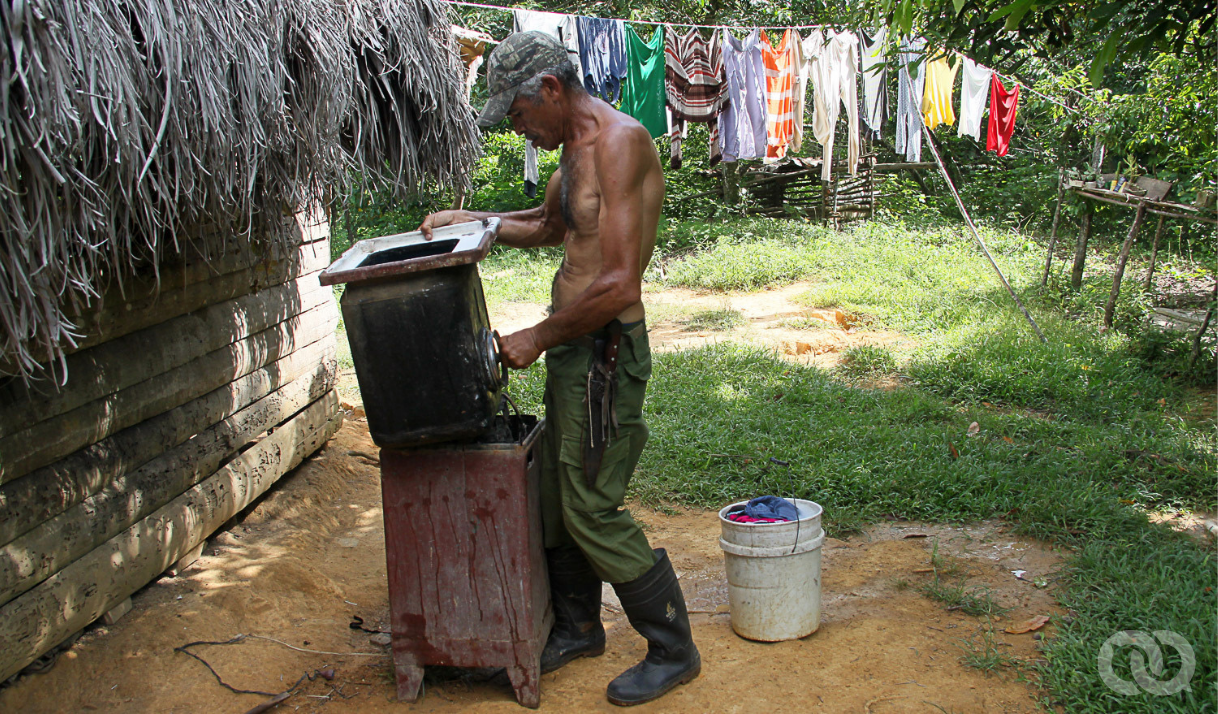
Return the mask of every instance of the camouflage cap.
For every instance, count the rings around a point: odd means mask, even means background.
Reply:
[[[495,125],[505,117],[515,99],[521,85],[539,74],[568,60],[567,49],[555,38],[543,32],[531,31],[512,34],[499,44],[491,54],[487,62],[487,79],[489,98],[478,119],[479,126],[485,128]]]

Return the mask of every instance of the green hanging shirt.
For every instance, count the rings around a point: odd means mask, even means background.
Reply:
[[[667,134],[666,98],[664,82],[665,70],[665,52],[663,28],[657,28],[649,42],[645,43],[629,26],[626,31],[627,59],[627,76],[622,95],[621,110],[638,120],[650,133],[654,139]]]

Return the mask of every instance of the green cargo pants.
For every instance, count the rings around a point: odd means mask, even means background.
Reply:
[[[651,371],[650,347],[644,323],[624,325],[619,351],[616,409],[618,427],[605,449],[596,482],[589,484],[583,470],[583,448],[588,439],[589,412],[585,396],[593,356],[591,346],[575,342],[551,348],[546,354],[547,375],[544,400],[546,428],[542,438],[541,499],[545,547],[579,546],[601,579],[610,583],[630,582],[645,574],[655,564],[655,556],[640,526],[623,507],[626,490],[649,434],[641,412]],[[603,336],[603,330],[591,336]]]

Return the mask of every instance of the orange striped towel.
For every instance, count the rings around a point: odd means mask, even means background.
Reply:
[[[798,40],[793,38],[793,30],[787,29],[776,49],[765,33],[761,32],[761,44],[766,83],[767,125],[767,158],[775,159],[784,157],[795,130],[794,92],[797,65],[794,47]]]

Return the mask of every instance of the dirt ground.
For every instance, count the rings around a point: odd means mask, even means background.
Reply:
[[[687,349],[717,342],[731,341],[747,343],[774,349],[791,361],[828,368],[837,364],[841,352],[852,346],[867,344],[879,344],[896,346],[913,345],[913,339],[898,333],[873,329],[860,330],[858,318],[833,310],[813,310],[795,302],[795,298],[809,289],[810,283],[800,282],[786,286],[754,292],[708,294],[681,288],[667,288],[662,291],[644,293],[644,300],[647,310],[651,346],[657,350]],[[503,334],[535,324],[546,316],[545,305],[529,303],[513,303],[501,306],[491,317],[495,328]],[[743,316],[743,324],[728,330],[695,330],[688,325],[689,318],[699,311],[734,310]],[[803,318],[812,320],[816,327],[805,329],[790,326]]]
[[[245,712],[268,699],[264,694],[237,694],[220,686],[203,663],[174,649],[194,641],[227,641],[241,634],[252,636],[232,645],[191,647],[233,688],[278,694],[306,674],[333,667],[335,677],[310,679],[273,711],[332,712],[519,712],[507,682],[485,670],[429,669],[421,702],[411,705],[396,702],[387,637],[349,627],[357,615],[368,630],[388,629],[388,600],[377,452],[356,404],[349,418],[335,438],[208,544],[202,558],[177,577],[164,577],[133,596],[134,609],[112,626],[93,626],[44,673],[27,675],[0,691],[0,712]],[[826,539],[823,552],[823,604],[820,630],[805,639],[767,645],[742,639],[732,632],[717,513],[695,510],[661,513],[633,505],[653,545],[668,548],[683,586],[704,667],[701,677],[637,711],[738,712],[765,710],[847,712],[1033,712],[1039,692],[1017,670],[1001,667],[991,673],[960,662],[969,645],[982,649],[987,622],[928,598],[919,589],[930,581],[932,551],[971,586],[985,589],[1009,612],[993,622],[991,652],[1031,661],[1037,659],[1039,639],[1051,635],[1059,612],[1051,596],[1060,555],[1042,544],[1014,537],[997,521],[953,527],[901,522],[884,523],[846,540]],[[645,643],[627,624],[610,587],[605,588],[608,651],[600,658],[580,660],[542,679],[542,711],[617,711],[603,696],[607,682],[644,655]],[[794,359],[827,365],[844,346],[862,341],[898,341],[901,335],[852,332],[849,326],[803,332],[779,326],[783,318],[806,312],[789,302],[801,287],[728,298],[747,320],[731,337],[770,344]],[[725,333],[689,333],[677,317],[652,320],[658,349],[723,338]],[[723,300],[672,291],[648,298],[662,314],[664,300],[688,309],[719,308]],[[503,332],[536,320],[542,306],[505,306],[493,319]],[[1037,633],[1005,634],[1006,628],[1045,614],[1053,619]],[[795,354],[799,342],[825,347]]]

